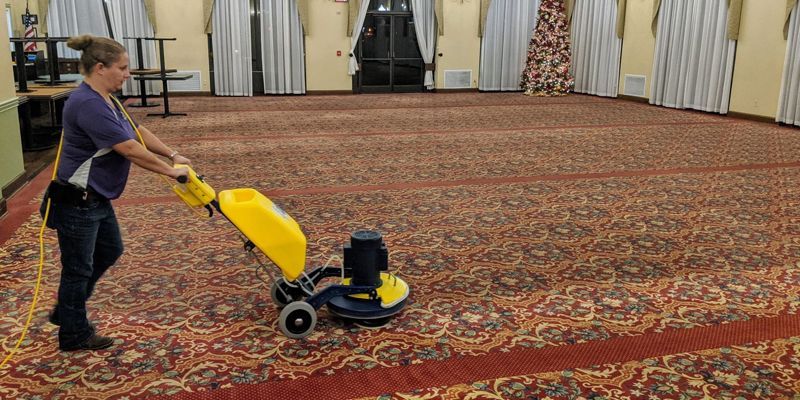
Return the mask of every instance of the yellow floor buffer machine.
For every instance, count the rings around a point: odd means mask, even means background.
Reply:
[[[388,250],[379,232],[365,230],[352,233],[349,244],[343,246],[342,267],[321,266],[305,272],[306,238],[296,221],[268,198],[256,190],[248,188],[221,191],[217,197],[215,190],[190,168],[182,165],[175,166],[189,168],[189,174],[173,186],[173,191],[191,208],[207,208],[210,217],[215,209],[227,219],[243,234],[244,248],[258,260],[257,249],[279,268],[283,275],[273,277],[270,290],[271,299],[280,309],[279,328],[289,338],[304,338],[313,332],[317,321],[317,310],[326,305],[333,314],[363,326],[382,326],[403,309],[410,291],[406,282],[388,272]],[[317,290],[317,286],[324,278],[337,278],[341,281]],[[265,264],[259,261],[259,268],[266,268]]]

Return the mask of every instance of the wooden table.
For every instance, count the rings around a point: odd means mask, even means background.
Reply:
[[[56,89],[60,89],[58,88],[65,89],[67,88],[72,89],[77,88],[80,84],[80,82],[68,82],[66,83],[62,83],[55,85],[53,85],[38,83],[29,84],[28,87],[32,89],[39,89],[43,88]]]
[[[16,94],[19,101],[19,107],[18,109],[20,121],[23,150],[39,150],[49,148],[56,145],[60,129],[59,118],[60,110],[56,102],[67,99],[75,87],[57,86],[36,87],[28,86],[28,92],[19,92]],[[36,133],[32,124],[31,113],[31,102],[47,102],[51,125],[41,127],[40,132]]]

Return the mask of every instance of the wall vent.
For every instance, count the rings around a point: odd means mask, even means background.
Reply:
[[[645,91],[646,80],[646,76],[638,75],[631,75],[625,74],[624,93],[625,95],[641,97],[646,97]]]
[[[472,70],[444,70],[444,89],[467,89],[471,88],[472,78]]]
[[[180,80],[170,81],[168,82],[170,92],[200,92],[202,87],[201,72],[199,71],[177,71],[176,74],[190,74],[193,76],[189,79],[185,80]]]

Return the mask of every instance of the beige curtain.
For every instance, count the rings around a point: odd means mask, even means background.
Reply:
[[[308,0],[296,0],[297,4],[298,12],[304,32],[304,36],[308,36],[310,34],[309,15]]]
[[[564,5],[565,9],[565,13],[567,20],[568,29],[571,30],[572,20],[572,16],[574,8],[574,4],[575,0],[566,0]]]
[[[38,36],[44,36],[47,32],[47,20],[49,9],[49,0],[38,0],[37,2],[38,6],[39,24],[37,28],[38,32]]]
[[[657,33],[658,17],[661,1],[662,0],[654,0],[651,25],[651,26],[652,33],[655,37]]]
[[[728,40],[738,40],[740,24],[741,20],[742,0],[729,0],[728,3],[727,35]]]
[[[478,36],[482,38],[484,33],[489,9],[491,4],[491,0],[480,0],[480,19]]]
[[[208,34],[212,33],[212,16],[214,5],[214,0],[203,0],[203,9],[205,25],[205,33]]]
[[[152,26],[154,34],[157,32],[157,26],[155,6],[155,0],[144,0],[144,6],[149,20]]]
[[[784,39],[788,40],[788,36],[790,20],[791,13],[795,6],[797,2],[797,0],[787,0],[785,18],[785,22],[783,30]]]
[[[626,11],[626,4],[627,0],[617,0],[618,7],[617,12],[617,18],[616,33],[621,40],[624,36],[624,32]]]
[[[444,21],[443,4],[443,0],[436,0],[435,5],[435,13],[438,29],[438,35],[443,37],[444,33]]]
[[[742,0],[728,0],[728,7],[729,9],[727,23],[727,38],[730,40],[738,40],[739,31],[741,19]],[[661,0],[654,0],[653,16],[652,19],[651,27],[653,35],[655,36],[657,32],[658,18]]]
[[[350,0],[348,3],[348,14],[347,27],[346,32],[348,37],[352,36],[353,27],[355,24],[356,19],[361,6],[361,0]],[[363,1],[369,1],[365,0]]]

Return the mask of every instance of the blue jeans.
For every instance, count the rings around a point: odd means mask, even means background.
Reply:
[[[103,200],[83,206],[78,206],[67,204],[51,204],[49,225],[57,230],[60,250],[62,267],[58,297],[57,313],[61,323],[59,331],[59,344],[61,348],[73,347],[82,343],[95,333],[87,318],[86,303],[93,291],[96,283],[106,270],[116,262],[123,252],[123,246],[117,220],[110,201]]]

